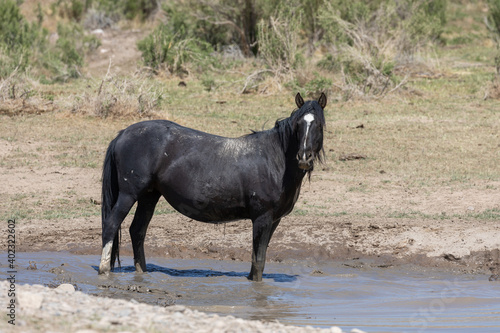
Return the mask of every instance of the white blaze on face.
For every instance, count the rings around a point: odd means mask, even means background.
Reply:
[[[314,120],[314,115],[310,113],[309,113],[304,116],[304,120],[306,121],[306,131],[304,139],[304,148],[303,159],[306,160],[306,154],[305,149],[306,151],[306,146],[307,142],[308,134],[311,124]]]

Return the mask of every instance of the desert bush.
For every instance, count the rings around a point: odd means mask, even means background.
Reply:
[[[326,41],[332,43],[347,43],[352,45],[356,40],[346,28],[344,22],[363,26],[364,33],[375,42],[393,40],[393,46],[399,54],[405,54],[410,55],[430,41],[439,39],[446,22],[446,14],[447,0],[435,0],[425,1],[421,0],[383,1],[379,0],[366,2],[357,0],[346,1],[342,0],[332,0],[325,4],[324,10],[319,15],[319,21],[324,31]]]
[[[196,63],[201,63],[206,60],[213,50],[207,42],[194,38],[187,37],[183,38],[183,34],[174,30],[172,26],[165,24],[161,24],[149,35],[137,44],[138,48],[142,53],[142,58],[145,65],[155,70],[166,70],[170,73],[175,74],[188,73],[187,64],[191,62]]]
[[[111,27],[116,23],[122,20],[137,20],[144,21],[158,10],[159,4],[158,0],[62,0],[55,0],[50,6],[52,15],[56,15],[73,23],[81,23],[87,29],[103,29]],[[41,10],[38,11],[42,15]]]
[[[4,78],[0,79],[0,100],[4,102],[10,99],[16,99],[23,95],[26,95],[26,91],[31,91],[31,87],[26,84],[26,80],[24,80],[22,76],[18,74],[17,70],[11,72],[10,75]]]
[[[316,73],[315,77],[304,85],[305,91],[305,95],[313,96],[317,96],[318,95],[322,92],[328,91],[332,87],[333,83],[332,79],[327,78],[323,77]]]
[[[329,43],[331,51],[329,57],[317,64],[324,68],[337,69],[342,73],[342,85],[344,89],[344,98],[350,98],[354,96],[381,96],[399,86],[401,82],[393,71],[396,65],[413,61],[414,54],[430,42],[440,37],[445,21],[446,0],[427,1],[409,0],[401,1],[371,2],[365,3],[358,1],[347,2],[338,0],[340,7],[329,2],[320,16],[320,21],[325,31],[325,40]]]
[[[82,43],[83,37],[83,31],[79,25],[72,24],[66,25],[62,24],[58,24],[57,30],[59,37],[56,43],[56,49],[60,52],[59,57],[61,61],[69,66],[75,65],[80,67],[83,63],[83,55],[81,51],[83,47]]]
[[[57,13],[61,17],[66,18],[73,21],[79,22],[83,17],[85,12],[88,8],[91,2],[90,0],[57,0],[51,4],[52,12]]]
[[[488,14],[485,18],[485,24],[490,34],[491,38],[494,42],[496,47],[496,54],[494,58],[494,62],[496,70],[496,75],[488,85],[485,92],[484,99],[492,98],[495,99],[500,99],[500,1],[496,0],[487,0],[488,8]]]
[[[85,29],[91,30],[98,29],[104,29],[112,27],[114,23],[113,19],[105,12],[94,8],[90,8],[85,14],[82,23]]]
[[[175,0],[166,2],[162,6],[163,10],[167,17],[167,22],[171,25],[173,29],[185,38],[195,38],[206,42],[212,45],[215,50],[220,50],[228,45],[238,45],[246,57],[256,54],[256,23],[259,16],[257,12],[258,8],[254,0]]]
[[[279,90],[281,86],[293,80],[297,67],[304,63],[304,58],[299,49],[300,35],[300,22],[301,18],[300,13],[295,11],[297,7],[291,5],[277,8],[276,12],[267,19],[262,19],[258,25],[259,58],[266,64],[267,70],[254,78],[263,80],[267,76],[272,75],[273,79]]]
[[[123,0],[123,11],[126,19],[131,19],[138,18],[142,20],[146,19],[148,17],[158,9],[158,0]]]
[[[300,14],[294,10],[293,6],[284,6],[266,20],[262,19],[259,23],[258,27],[259,43],[259,55],[270,67],[278,72],[293,70],[301,61],[298,45],[299,44]]]
[[[400,3],[396,2],[395,9],[397,15],[393,21],[401,23],[395,24],[400,33],[397,39],[396,46],[399,58],[404,61],[406,59],[412,60],[413,55],[420,49],[425,46],[430,42],[439,40],[446,23],[446,16],[447,0],[434,0],[430,1],[412,0],[407,0]]]
[[[302,21],[302,28],[306,35],[307,41],[309,47],[309,51],[312,52],[314,48],[316,43],[322,38],[324,32],[320,24],[319,19],[319,11],[323,8],[324,4],[324,0],[301,0],[301,4],[300,9],[302,13],[303,20]]]
[[[124,19],[130,20],[135,19],[144,20],[157,11],[159,2],[160,1],[154,0],[85,0],[85,10],[94,10],[101,13],[104,13],[106,17],[114,22]],[[63,0],[66,1],[84,1],[82,0]]]
[[[215,47],[219,47],[237,43],[245,56],[254,56],[257,52],[257,23],[260,17],[259,6],[259,1],[251,0],[206,0],[200,1],[192,0],[188,3],[189,8],[196,8],[192,12],[197,27],[195,31],[197,37],[205,40],[209,42]]]
[[[28,66],[37,52],[42,54],[45,50],[46,46],[45,40],[48,34],[46,30],[41,28],[38,23],[28,23],[20,12],[16,2],[10,0],[0,1],[0,77],[4,77],[8,75],[16,68],[23,72]]]
[[[495,43],[497,49],[497,53],[494,60],[497,76],[500,76],[500,1],[496,0],[488,0],[488,14],[485,19],[485,23],[490,33],[491,37]]]
[[[77,78],[81,76],[80,70],[84,63],[84,55],[91,50],[96,49],[100,44],[99,39],[92,35],[86,35],[83,30],[82,26],[78,24],[72,23],[65,24],[59,23],[57,27],[58,38],[54,46],[50,48],[48,53],[44,54],[40,61],[44,68],[48,69],[53,81],[65,81],[72,78]]]
[[[298,14],[306,19],[302,21],[295,21],[301,26],[293,26],[303,35],[307,35],[311,42],[316,41],[322,37],[321,28],[318,23],[317,15],[322,5],[324,0],[295,0],[291,1],[275,0],[176,0],[166,2],[163,7],[169,21],[174,21],[173,25],[184,31],[189,30],[189,36],[203,40],[211,44],[217,51],[229,45],[238,45],[243,54],[247,57],[252,57],[258,55],[261,43],[259,39],[259,25],[262,20],[268,24],[271,17],[276,20],[278,11],[288,9],[288,14]],[[280,19],[294,19],[291,17],[280,17]]]
[[[88,50],[98,48],[100,41],[94,36],[85,34],[82,27],[75,23],[59,23],[57,27],[58,38],[54,45],[48,44],[48,31],[40,26],[41,18],[36,23],[28,23],[21,14],[18,7],[14,1],[7,0],[0,3],[0,77],[5,77],[14,71],[23,72],[30,69],[32,75],[39,75],[44,77],[43,82],[49,82],[53,80],[62,81],[80,76],[80,69],[83,64],[83,57]]]
[[[323,92],[327,93],[332,91],[333,83],[333,79],[329,78],[323,76],[317,72],[313,72],[312,74],[307,73],[298,77],[292,81],[288,82],[285,86],[290,90],[296,92],[300,92],[301,96],[306,96],[314,98]]]

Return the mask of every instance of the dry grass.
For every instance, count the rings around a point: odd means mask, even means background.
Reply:
[[[477,89],[475,95],[454,96],[453,91],[472,89],[469,82],[455,82],[459,79],[443,77],[435,80],[419,79],[413,82],[413,87],[419,90],[423,96],[399,96],[378,101],[337,102],[330,100],[326,110],[328,125],[326,135],[327,161],[325,167],[336,173],[364,176],[374,175],[382,171],[412,181],[424,179],[472,179],[476,177],[484,179],[497,178],[499,174],[496,167],[499,126],[497,119],[497,103],[493,100],[482,100],[482,90]],[[90,145],[102,151],[118,129],[143,118],[151,118],[151,113],[137,113],[137,95],[126,93],[128,81],[124,78],[120,87],[116,81],[105,81],[100,95],[97,81],[81,95],[73,94],[56,99],[55,105],[63,105],[78,96],[88,96],[75,101],[79,116],[62,107],[57,112],[44,115],[42,120],[35,117],[5,118],[1,125],[2,138],[19,142],[32,141],[40,143],[40,155],[46,155],[45,149],[64,152],[67,156],[61,160],[69,161],[75,153],[71,144],[62,144],[66,141],[76,145]],[[155,83],[163,88],[164,99],[160,107],[155,110],[154,117],[171,119],[185,125],[220,135],[237,136],[272,126],[277,118],[288,116],[294,108],[292,92],[277,96],[238,95],[221,91],[207,93],[198,81],[189,81],[186,87],[179,87],[176,80]],[[97,107],[113,94],[114,89],[123,101],[115,104],[110,108],[115,116],[113,121],[102,121],[86,115],[102,115],[103,111]],[[365,155],[367,159],[345,162],[337,161],[341,155],[353,153]],[[89,157],[85,155],[84,160],[94,167],[101,164],[101,156]],[[130,115],[123,119],[117,115]],[[73,162],[80,167],[83,163]]]
[[[165,97],[165,92],[163,88],[146,77],[137,76],[123,77],[111,75],[109,69],[108,72],[101,80],[90,80],[83,92],[74,96],[73,103],[70,110],[74,113],[81,113],[96,116],[103,118],[112,117],[131,117],[154,118],[160,117],[158,112]]]
[[[55,107],[52,100],[50,99],[43,98],[40,93],[40,86],[39,82],[30,78],[28,74],[18,74],[17,69],[4,79],[0,79],[0,114],[16,115],[23,114],[39,114],[48,111],[53,111]]]

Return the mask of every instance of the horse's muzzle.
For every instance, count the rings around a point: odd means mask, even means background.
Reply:
[[[314,154],[310,153],[306,154],[303,154],[301,158],[299,154],[297,156],[298,164],[299,168],[304,170],[308,170],[312,169],[313,165],[314,158]]]

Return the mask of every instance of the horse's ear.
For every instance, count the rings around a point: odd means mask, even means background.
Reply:
[[[301,93],[297,93],[297,95],[295,97],[295,102],[298,108],[300,109],[304,104],[305,103],[301,95],[299,94]]]
[[[325,94],[323,93],[321,93],[321,95],[318,100],[319,105],[324,109],[326,106],[327,102],[327,98]]]

